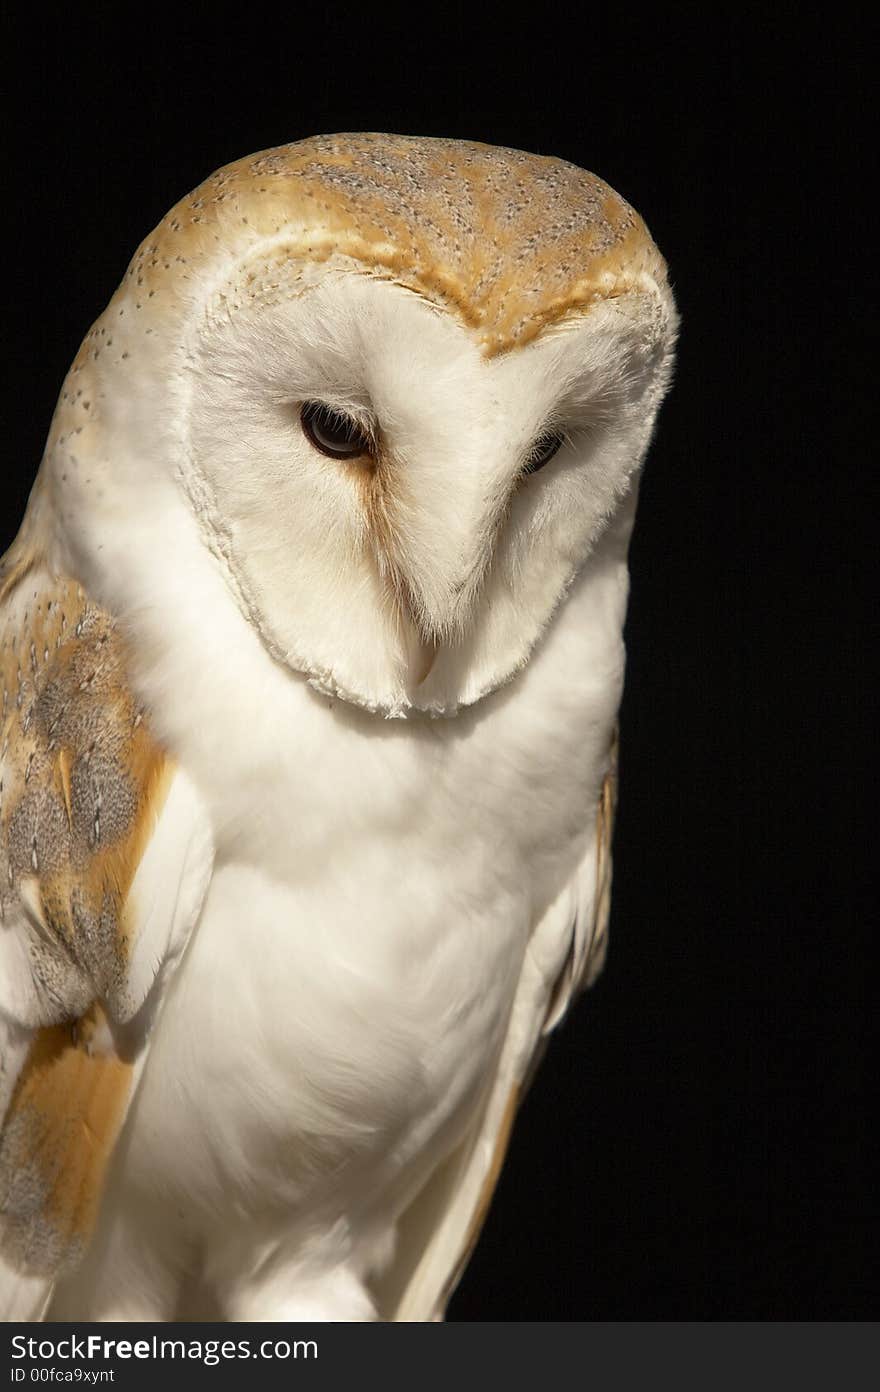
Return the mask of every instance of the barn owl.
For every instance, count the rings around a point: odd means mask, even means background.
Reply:
[[[66,377],[25,518],[0,570],[2,741],[0,748],[0,1306],[8,1319],[438,1320],[480,1232],[520,1099],[548,1034],[602,963],[608,912],[616,723],[623,673],[628,547],[641,464],[670,375],[677,317],[662,260],[638,214],[600,179],[562,160],[467,142],[369,134],[312,138],[227,165],[178,204],[141,246]]]

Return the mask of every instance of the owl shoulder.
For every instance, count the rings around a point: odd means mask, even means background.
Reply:
[[[14,1017],[42,1025],[73,1019],[99,998],[115,1017],[125,1019],[133,1010],[129,963],[133,926],[125,913],[130,889],[168,791],[174,765],[151,734],[145,713],[128,685],[123,639],[115,622],[73,579],[55,575],[12,554],[0,570],[0,915],[7,925],[26,919],[27,961],[5,977],[11,989],[32,999],[1,1002]]]

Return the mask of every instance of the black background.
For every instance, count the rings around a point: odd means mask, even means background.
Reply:
[[[637,21],[633,7],[601,19],[582,6],[537,7],[528,21],[507,14],[480,32],[474,6],[413,6],[366,20],[352,7],[242,8],[231,21],[217,5],[193,15],[130,9],[131,30],[81,10],[59,28],[59,11],[10,13],[5,36],[8,146],[4,177],[5,401],[1,544],[14,536],[64,373],[87,327],[109,298],[137,244],[178,197],[230,158],[316,132],[367,129],[466,137],[558,155],[598,172],[640,209],[668,260],[683,319],[678,372],[647,468],[634,544],[611,950],[604,977],[555,1040],[525,1106],[483,1239],[449,1312],[452,1319],[849,1318],[873,1313],[878,1208],[867,1131],[873,1092],[866,1058],[873,1005],[867,758],[873,723],[867,572],[876,536],[864,403],[872,389],[853,343],[871,260],[848,259],[866,218],[857,203],[868,111],[862,70],[868,38],[841,9],[806,20],[804,9],[751,21],[715,6],[711,19],[690,6]]]

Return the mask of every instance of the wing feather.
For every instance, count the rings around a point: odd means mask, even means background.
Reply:
[[[575,875],[538,924],[529,943],[512,1010],[508,1031],[487,1095],[458,1149],[440,1165],[399,1223],[397,1253],[380,1291],[380,1303],[394,1321],[440,1320],[476,1244],[500,1174],[518,1108],[542,1053],[545,1036],[559,1023],[578,992],[596,980],[606,952],[611,882],[611,843],[616,795],[617,741],[615,734],[609,754],[609,763],[598,800],[595,828],[590,831],[586,853]]]
[[[11,554],[0,571],[2,716],[0,751],[0,1312],[5,1318],[38,1318],[59,1272],[73,1267],[92,1230],[113,1151],[146,1058],[150,1032],[168,982],[200,909],[212,865],[211,837],[196,790],[155,741],[126,680],[124,645],[115,624],[74,582],[53,576],[28,556]]]

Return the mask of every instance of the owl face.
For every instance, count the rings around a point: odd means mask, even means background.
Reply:
[[[183,224],[178,209],[148,241],[68,379],[53,443],[73,507],[87,498],[93,520],[103,507],[130,513],[151,482],[194,516],[211,564],[220,567],[237,606],[273,657],[318,686],[368,708],[399,716],[414,710],[451,714],[509,680],[524,664],[580,571],[606,544],[625,550],[637,472],[669,374],[674,315],[659,259],[644,233],[628,251],[602,235],[592,176],[557,162],[481,147],[387,137],[379,148],[342,137],[332,150],[287,158],[220,183],[237,210],[193,195],[188,226],[199,256],[170,254]],[[84,427],[101,438],[100,462],[86,485],[75,458],[82,445],[70,421],[82,399],[84,373],[96,403]],[[440,238],[424,150],[434,145],[446,179],[441,203],[449,224]],[[324,196],[318,207],[301,207],[316,186]],[[633,234],[623,213],[621,242]],[[340,194],[340,168],[352,176]]]

